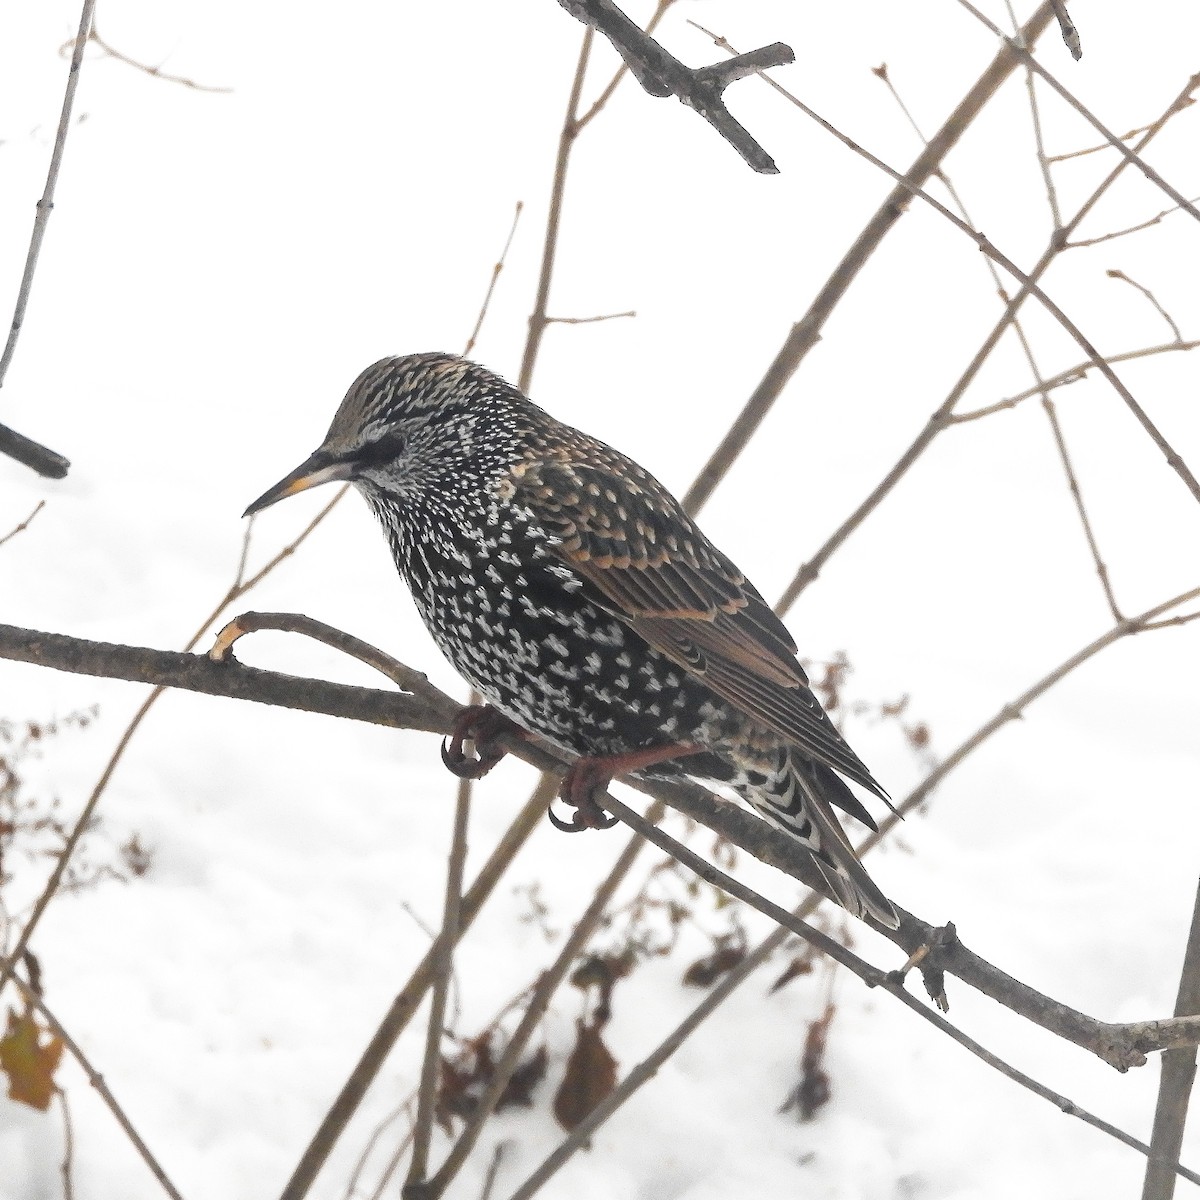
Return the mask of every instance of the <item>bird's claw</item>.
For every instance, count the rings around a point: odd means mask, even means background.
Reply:
[[[447,769],[460,778],[477,779],[489,772],[508,752],[498,739],[502,734],[522,735],[523,731],[500,712],[486,705],[471,705],[463,709],[456,719],[450,736],[443,741],[441,748],[442,760]],[[464,748],[468,740],[473,746],[473,753],[468,755]]]
[[[590,800],[585,804],[579,805],[572,813],[569,819],[563,819],[555,814],[552,807],[547,809],[547,816],[554,828],[567,833],[576,833],[594,829],[601,830],[609,829],[618,823],[618,818],[607,813],[597,805],[595,801]]]
[[[574,809],[568,820],[558,817],[550,807],[547,812],[550,823],[562,832],[575,833],[593,829],[602,830],[610,828],[618,823],[618,818],[604,811],[593,797],[598,791],[602,793],[611,781],[611,773],[597,768],[596,761],[583,758],[575,763],[564,778],[559,793],[559,798]]]

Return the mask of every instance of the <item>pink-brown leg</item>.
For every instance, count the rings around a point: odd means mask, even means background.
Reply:
[[[594,799],[595,793],[605,791],[614,777],[630,773],[660,762],[702,752],[705,747],[683,743],[648,748],[607,756],[580,757],[569,769],[562,782],[558,797],[575,810],[569,820],[562,820],[551,811],[547,814],[555,827],[565,832],[578,832],[588,829],[607,829],[617,823],[617,819],[604,811]]]
[[[452,732],[441,748],[442,761],[450,771],[461,778],[477,779],[487,774],[508,752],[498,741],[502,735],[526,738],[528,733],[497,710],[487,705],[472,705],[463,708],[455,720]],[[473,745],[473,756],[465,754],[464,746],[469,740]]]

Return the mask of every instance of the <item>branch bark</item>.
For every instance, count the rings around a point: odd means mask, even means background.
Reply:
[[[759,71],[795,62],[793,50],[783,43],[774,43],[729,60],[701,68],[690,68],[674,57],[635,23],[611,0],[559,0],[560,5],[575,18],[604,35],[623,59],[639,83],[649,95],[660,98],[674,96],[705,118],[756,173],[778,174],[774,160],[741,124],[728,112],[723,99],[724,90],[733,82]]]
[[[389,727],[448,734],[460,706],[413,671],[414,693],[397,694],[262,671],[229,660],[218,664],[200,656],[113,645],[0,625],[0,657],[73,672],[147,682],[370,722]],[[1200,1021],[1165,1020],[1120,1024],[1101,1022],[1044,995],[1006,974],[936,927],[898,908],[902,920],[898,930],[877,929],[909,954],[928,947],[925,967],[952,975],[1011,1010],[1101,1058],[1120,1071],[1145,1063],[1145,1054],[1182,1044],[1200,1034]],[[749,813],[720,801],[698,785],[626,781],[704,824],[756,857],[824,895],[829,893],[819,872],[796,841]],[[1118,625],[1058,667],[991,722],[900,804],[900,811],[909,810],[974,747],[1077,666],[1113,642],[1149,627],[1163,612],[1200,594],[1198,588]],[[563,772],[562,758],[524,740],[511,739],[509,751],[543,771]],[[464,928],[469,905],[464,901]],[[884,822],[883,833],[895,822]]]
[[[1196,1072],[1196,1044],[1194,1040],[1179,1048],[1168,1048],[1162,1059],[1160,1084],[1151,1142],[1151,1155],[1144,1181],[1142,1200],[1170,1200],[1174,1193],[1176,1173],[1174,1166],[1180,1154],[1190,1098]],[[1193,1027],[1200,1023],[1200,1017],[1188,1015],[1200,1012],[1200,887],[1198,887],[1175,1010],[1176,1019]]]

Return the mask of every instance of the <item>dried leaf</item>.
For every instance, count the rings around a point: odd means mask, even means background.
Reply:
[[[577,1021],[577,1040],[568,1060],[563,1080],[554,1098],[554,1113],[561,1126],[569,1132],[586,1118],[590,1112],[614,1090],[617,1080],[618,1064],[604,1044],[600,1026]]]
[[[499,1098],[496,1105],[496,1112],[511,1106],[531,1107],[533,1103],[532,1093],[537,1084],[544,1078],[548,1064],[548,1054],[544,1044],[514,1072]]]
[[[57,1036],[49,1035],[47,1030],[39,1026],[31,1010],[21,1014],[10,1008],[5,1037],[0,1040],[0,1070],[8,1077],[8,1094],[10,1098],[45,1112],[50,1106],[56,1087],[53,1077],[62,1055],[63,1043]]]
[[[806,953],[793,957],[784,971],[769,989],[769,995],[781,989],[794,978],[813,973],[813,962],[811,957]]]
[[[435,1118],[442,1129],[449,1134],[452,1130],[452,1118],[469,1119],[477,1109],[480,1097],[494,1076],[494,1064],[491,1051],[491,1031],[486,1031],[474,1038],[464,1042],[458,1054],[453,1060],[442,1057],[437,1096],[435,1103]]]
[[[688,986],[704,988],[710,987],[723,975],[737,967],[746,957],[745,945],[740,944],[720,946],[710,954],[692,963],[684,974],[682,982]]]
[[[829,1029],[836,1010],[834,1004],[828,1004],[823,1015],[809,1025],[801,1065],[801,1081],[786,1100],[780,1111],[798,1110],[801,1121],[808,1121],[826,1104],[832,1095],[830,1079],[823,1066]]]

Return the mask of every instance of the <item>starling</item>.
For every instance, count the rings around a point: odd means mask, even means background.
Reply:
[[[863,869],[830,806],[835,805],[874,828],[874,821],[844,780],[855,782],[886,802],[887,795],[833,725],[810,688],[788,630],[734,564],[705,537],[674,497],[645,469],[599,440],[559,422],[491,371],[451,354],[425,353],[384,359],[366,369],[349,389],[322,444],[306,461],[247,508],[247,515],[303,490],[333,480],[351,480],[378,516],[395,561],[436,644],[489,705],[465,710],[442,756],[461,774],[481,774],[503,755],[492,739],[503,728],[532,733],[577,757],[562,791],[586,825],[600,823],[591,792],[621,772],[704,780],[723,785],[804,844],[844,908],[894,927],[899,921],[891,904]],[[478,757],[462,754],[468,740]]]

